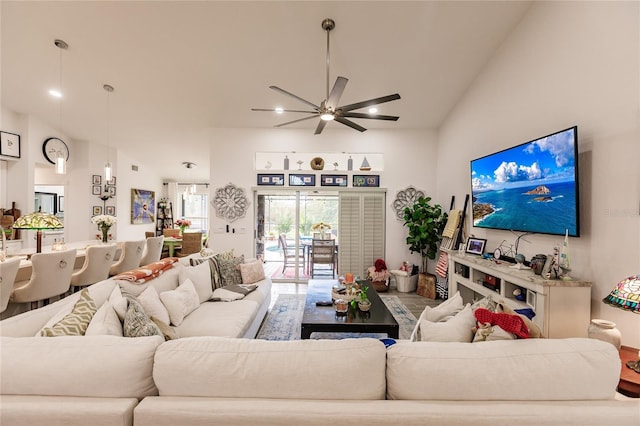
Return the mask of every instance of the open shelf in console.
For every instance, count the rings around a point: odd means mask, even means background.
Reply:
[[[471,303],[491,294],[497,300],[502,300],[513,309],[531,308],[536,314],[533,320],[541,329],[545,337],[557,338],[570,337],[586,337],[590,319],[590,297],[591,283],[587,281],[573,280],[546,280],[529,269],[514,269],[510,263],[499,263],[477,256],[451,251],[449,255],[449,295],[459,291],[465,303]],[[520,290],[521,297],[514,294],[514,290]]]

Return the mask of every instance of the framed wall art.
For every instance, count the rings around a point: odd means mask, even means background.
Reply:
[[[147,224],[155,222],[155,192],[141,189],[131,189],[131,224]]]
[[[348,175],[329,175],[321,174],[321,186],[331,186],[346,187],[348,184]]]
[[[112,176],[110,180],[106,181],[106,185],[115,186],[116,184],[116,177],[114,176]]]
[[[380,175],[353,175],[353,187],[380,187]]]
[[[0,131],[0,155],[17,158],[21,158],[20,145],[20,135],[7,132]]]
[[[96,174],[92,175],[92,184],[95,185],[101,185],[102,183],[102,176],[100,175],[94,175]]]
[[[111,197],[115,197],[116,195],[116,187],[114,186],[107,186],[106,189]]]
[[[284,186],[284,174],[257,174],[257,185],[266,186]]]
[[[99,185],[93,185],[92,188],[92,195],[100,196],[101,194],[101,186]]]
[[[289,174],[289,186],[315,186],[315,174]]]
[[[103,207],[101,206],[93,206],[92,211],[92,215],[94,216],[101,215],[103,211]]]
[[[116,207],[114,206],[106,206],[105,210],[105,214],[107,215],[116,216]]]

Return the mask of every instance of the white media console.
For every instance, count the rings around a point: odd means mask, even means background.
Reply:
[[[536,314],[533,320],[540,328],[544,336],[550,338],[587,337],[587,331],[590,321],[591,281],[547,279],[535,274],[531,269],[518,269],[510,268],[514,264],[503,262],[499,263],[476,255],[462,254],[456,251],[449,251],[449,296],[459,291],[465,303],[471,303],[489,295],[494,295],[496,300],[502,299],[514,309],[527,308],[533,309]],[[524,296],[524,300],[517,300],[513,292],[519,288]]]

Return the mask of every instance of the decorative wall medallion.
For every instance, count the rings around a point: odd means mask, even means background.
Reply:
[[[397,219],[404,220],[404,208],[414,205],[418,198],[426,196],[424,192],[420,190],[415,189],[412,185],[406,188],[406,189],[398,191],[396,197],[391,206],[395,212]]]
[[[228,183],[225,187],[216,189],[215,195],[212,204],[216,211],[216,216],[232,222],[245,216],[248,210],[249,205],[249,201],[245,194],[244,189],[236,187],[233,183]]]

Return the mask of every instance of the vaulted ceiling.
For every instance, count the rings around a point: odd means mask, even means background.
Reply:
[[[211,128],[272,128],[276,124],[302,117],[298,115],[251,112],[251,107],[300,109],[305,106],[268,88],[273,84],[318,104],[325,98],[326,34],[320,23],[327,17],[334,19],[337,27],[331,33],[331,85],[338,75],[350,79],[340,103],[345,104],[398,92],[403,99],[378,106],[380,114],[400,115],[399,122],[358,121],[367,129],[437,129],[530,6],[532,2],[482,1],[300,1],[296,2],[246,1],[128,1],[42,2],[0,1],[1,37],[1,101],[4,106],[18,113],[32,115],[78,140],[106,145],[107,121],[107,95],[102,86],[107,83],[116,88],[110,96],[109,143],[126,151],[131,158],[144,159],[158,168],[158,173],[166,179],[178,179],[185,174],[181,161],[198,161],[197,175],[208,178],[208,137]],[[64,93],[61,112],[48,90],[59,85],[60,51],[54,44],[56,37],[67,42],[70,48],[62,53],[62,86]],[[318,120],[309,120],[286,127],[314,130]],[[355,131],[332,122],[319,138],[325,137],[330,127]],[[180,155],[162,155],[180,145]],[[148,158],[151,152],[159,152],[157,158]]]

